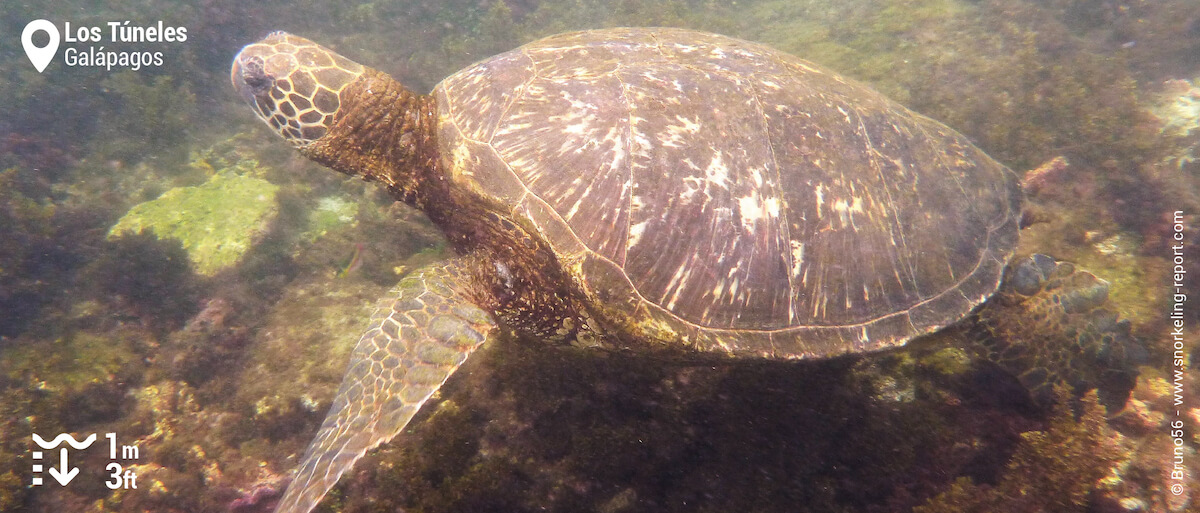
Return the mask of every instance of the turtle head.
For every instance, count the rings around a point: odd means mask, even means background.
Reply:
[[[258,116],[285,139],[297,147],[305,147],[325,135],[339,118],[339,107],[345,104],[342,91],[364,74],[365,67],[309,40],[283,32],[274,32],[262,40],[244,47],[233,60],[231,78],[235,89],[254,109]]]

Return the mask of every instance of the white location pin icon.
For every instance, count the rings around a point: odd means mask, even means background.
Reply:
[[[44,19],[38,19],[27,24],[22,33],[22,44],[28,57],[39,73],[43,72],[55,55],[60,41],[60,33],[53,23]],[[39,30],[46,32],[49,37],[49,43],[43,47],[36,46],[33,42],[33,34]]]

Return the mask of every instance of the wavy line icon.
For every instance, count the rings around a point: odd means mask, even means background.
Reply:
[[[81,442],[75,440],[73,436],[67,433],[62,433],[55,437],[50,442],[46,442],[41,436],[35,433],[32,436],[34,442],[43,449],[52,449],[65,442],[73,448],[77,450],[82,450],[87,448],[96,440],[96,435],[94,432]]]

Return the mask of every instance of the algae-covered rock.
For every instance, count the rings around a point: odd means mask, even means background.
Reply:
[[[263,435],[271,437],[289,436],[309,422],[317,423],[328,408],[336,387],[341,381],[352,349],[358,338],[361,321],[374,309],[373,300],[383,294],[384,288],[364,280],[304,279],[293,283],[285,292],[268,318],[255,345],[246,352],[243,378],[235,401],[245,405],[251,405],[253,426]]]
[[[310,214],[306,229],[302,236],[306,240],[311,241],[315,240],[329,231],[343,225],[353,223],[358,213],[358,204],[340,196],[328,196],[319,199],[316,207]]]
[[[150,229],[161,238],[170,237],[181,241],[196,272],[205,275],[211,275],[238,262],[267,224],[277,213],[276,194],[278,187],[264,180],[230,173],[219,173],[200,186],[173,188],[155,199],[134,206],[110,230],[108,237],[112,238],[124,232],[139,232]]]

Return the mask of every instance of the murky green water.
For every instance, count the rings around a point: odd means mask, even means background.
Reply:
[[[1031,187],[1018,253],[1044,252],[1075,263],[1109,282],[1109,306],[1128,321],[1150,355],[1129,401],[1118,411],[1084,400],[1059,409],[1038,408],[1014,379],[933,341],[910,351],[821,362],[688,363],[634,355],[552,350],[530,341],[498,340],[478,352],[396,440],[371,452],[348,472],[316,511],[1014,511],[1183,511],[1196,508],[1200,384],[1181,365],[1195,353],[1199,309],[1175,295],[1193,293],[1200,255],[1193,230],[1200,203],[1200,5],[1191,0],[1133,2],[984,0],[656,2],[626,1],[267,2],[131,0],[0,5],[0,98],[0,505],[0,511],[270,511],[321,422],[376,300],[409,271],[452,255],[436,226],[374,185],[333,173],[301,157],[254,116],[230,86],[230,61],[240,48],[277,29],[303,35],[426,93],[452,72],[551,33],[617,26],[677,26],[715,32],[770,45],[860,81],[921,114],[944,122],[1020,175],[1063,157]],[[61,433],[97,438],[87,449],[37,448]],[[22,34],[37,19],[49,20],[49,27]]]

